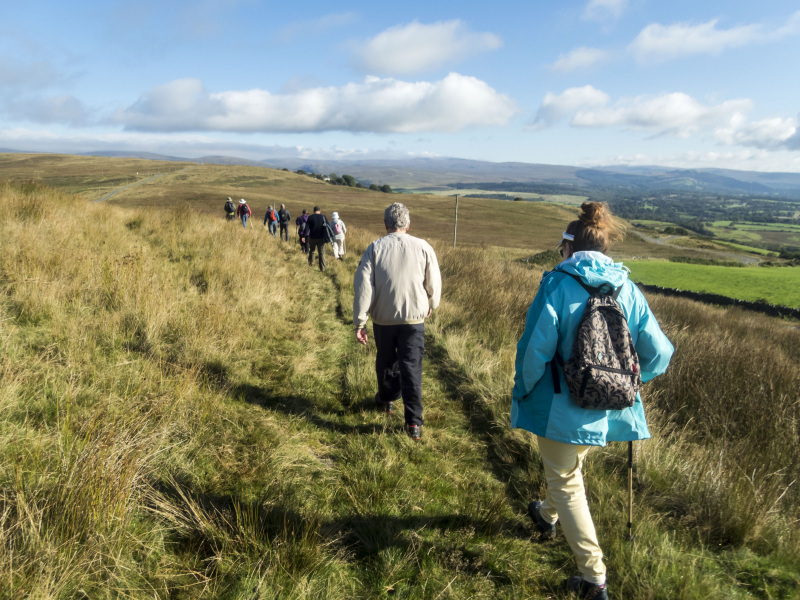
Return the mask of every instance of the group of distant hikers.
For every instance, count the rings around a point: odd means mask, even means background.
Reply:
[[[624,230],[604,202],[583,202],[579,217],[567,225],[558,245],[562,261],[544,275],[526,315],[524,330],[517,345],[510,425],[535,434],[547,484],[545,498],[528,503],[528,514],[541,539],[554,539],[558,524],[576,558],[580,574],[566,579],[566,588],[584,600],[608,600],[606,568],[587,500],[582,472],[585,457],[592,446],[605,446],[608,441],[627,441],[632,462],[632,441],[650,438],[639,390],[642,384],[666,371],[674,350],[638,288],[628,278],[629,270],[606,254],[612,242],[621,238]],[[372,318],[376,353],[377,392],[374,398],[375,409],[392,415],[395,401],[403,400],[406,433],[415,441],[422,438],[422,365],[425,341],[424,322],[440,304],[442,282],[436,254],[427,241],[409,235],[410,213],[404,205],[396,202],[384,210],[385,235],[366,247],[354,275],[353,323],[357,342],[368,345],[367,322]],[[331,223],[341,222],[342,246],[333,253],[338,259],[344,255],[344,227],[335,211],[330,224],[316,206],[311,214],[304,212],[296,221],[303,249],[313,267],[313,252],[318,251],[320,271],[326,268],[322,249]],[[247,226],[244,212],[236,212]]]
[[[302,252],[308,255],[309,265],[313,265],[314,254],[316,250],[320,272],[325,270],[326,264],[324,246],[330,242],[334,259],[343,261],[346,248],[345,240],[347,228],[337,211],[333,211],[330,222],[317,205],[310,214],[305,208],[295,221],[297,238]],[[269,205],[264,217],[264,223],[270,234],[288,242],[291,216],[284,203],[276,212],[273,205]],[[235,221],[238,217],[246,229],[248,220],[252,215],[252,210],[244,199],[240,199],[237,206],[229,196],[224,205],[226,220]]]

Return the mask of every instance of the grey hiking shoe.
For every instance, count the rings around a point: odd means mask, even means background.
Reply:
[[[406,425],[406,430],[408,434],[412,440],[420,440],[422,435],[422,425]]]
[[[578,598],[582,600],[608,600],[608,592],[606,584],[600,585],[590,583],[582,579],[582,577],[577,575],[568,579],[566,583],[567,589],[574,594],[577,594]]]
[[[394,414],[393,406],[393,401],[385,402],[381,401],[379,394],[380,393],[376,393],[375,398],[376,407],[378,411],[387,414]]]
[[[556,535],[556,523],[551,524],[544,520],[540,513],[541,505],[541,501],[534,501],[529,504],[528,509],[529,515],[534,524],[537,528],[542,538],[549,540],[554,539]]]

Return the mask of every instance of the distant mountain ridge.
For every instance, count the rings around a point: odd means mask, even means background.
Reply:
[[[267,159],[260,162],[273,167],[327,174],[333,172],[350,174],[360,181],[386,183],[395,188],[417,189],[451,184],[516,183],[558,185],[578,190],[601,187],[633,192],[646,193],[660,191],[713,193],[739,195],[773,195],[800,199],[800,174],[755,172],[720,169],[681,169],[665,167],[620,167],[612,166],[589,169],[580,167],[513,162],[499,163],[452,158],[420,158],[401,160],[361,160],[341,161],[293,159]]]
[[[115,151],[83,152],[87,156],[100,156],[267,167],[324,174],[351,175],[363,184],[389,184],[392,188],[412,191],[442,189],[460,185],[478,187],[480,183],[492,183],[495,190],[503,188],[498,183],[560,186],[566,191],[585,192],[600,188],[624,193],[685,192],[737,195],[761,195],[785,198],[800,199],[800,173],[777,173],[710,168],[702,169],[684,169],[656,166],[610,166],[591,168],[517,162],[494,162],[445,157],[426,157],[402,159],[360,159],[336,160],[290,157],[253,160],[227,156],[208,156],[193,158],[163,155],[149,152]]]

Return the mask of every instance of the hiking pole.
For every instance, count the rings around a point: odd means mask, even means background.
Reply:
[[[632,528],[633,524],[633,442],[629,440],[628,449],[628,521],[627,525],[628,533],[627,540],[632,542],[633,538]]]

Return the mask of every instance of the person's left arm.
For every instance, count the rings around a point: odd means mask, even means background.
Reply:
[[[629,322],[629,327],[635,327],[638,333],[635,344],[635,348],[639,359],[642,381],[646,382],[665,372],[674,352],[674,347],[661,329],[644,296],[636,286],[632,284],[636,319],[636,323]]]
[[[426,261],[424,281],[423,284],[428,296],[429,304],[429,310],[426,316],[430,316],[432,310],[438,308],[441,298],[441,290],[442,286],[440,269],[436,255],[432,248],[429,245],[426,251]]]

